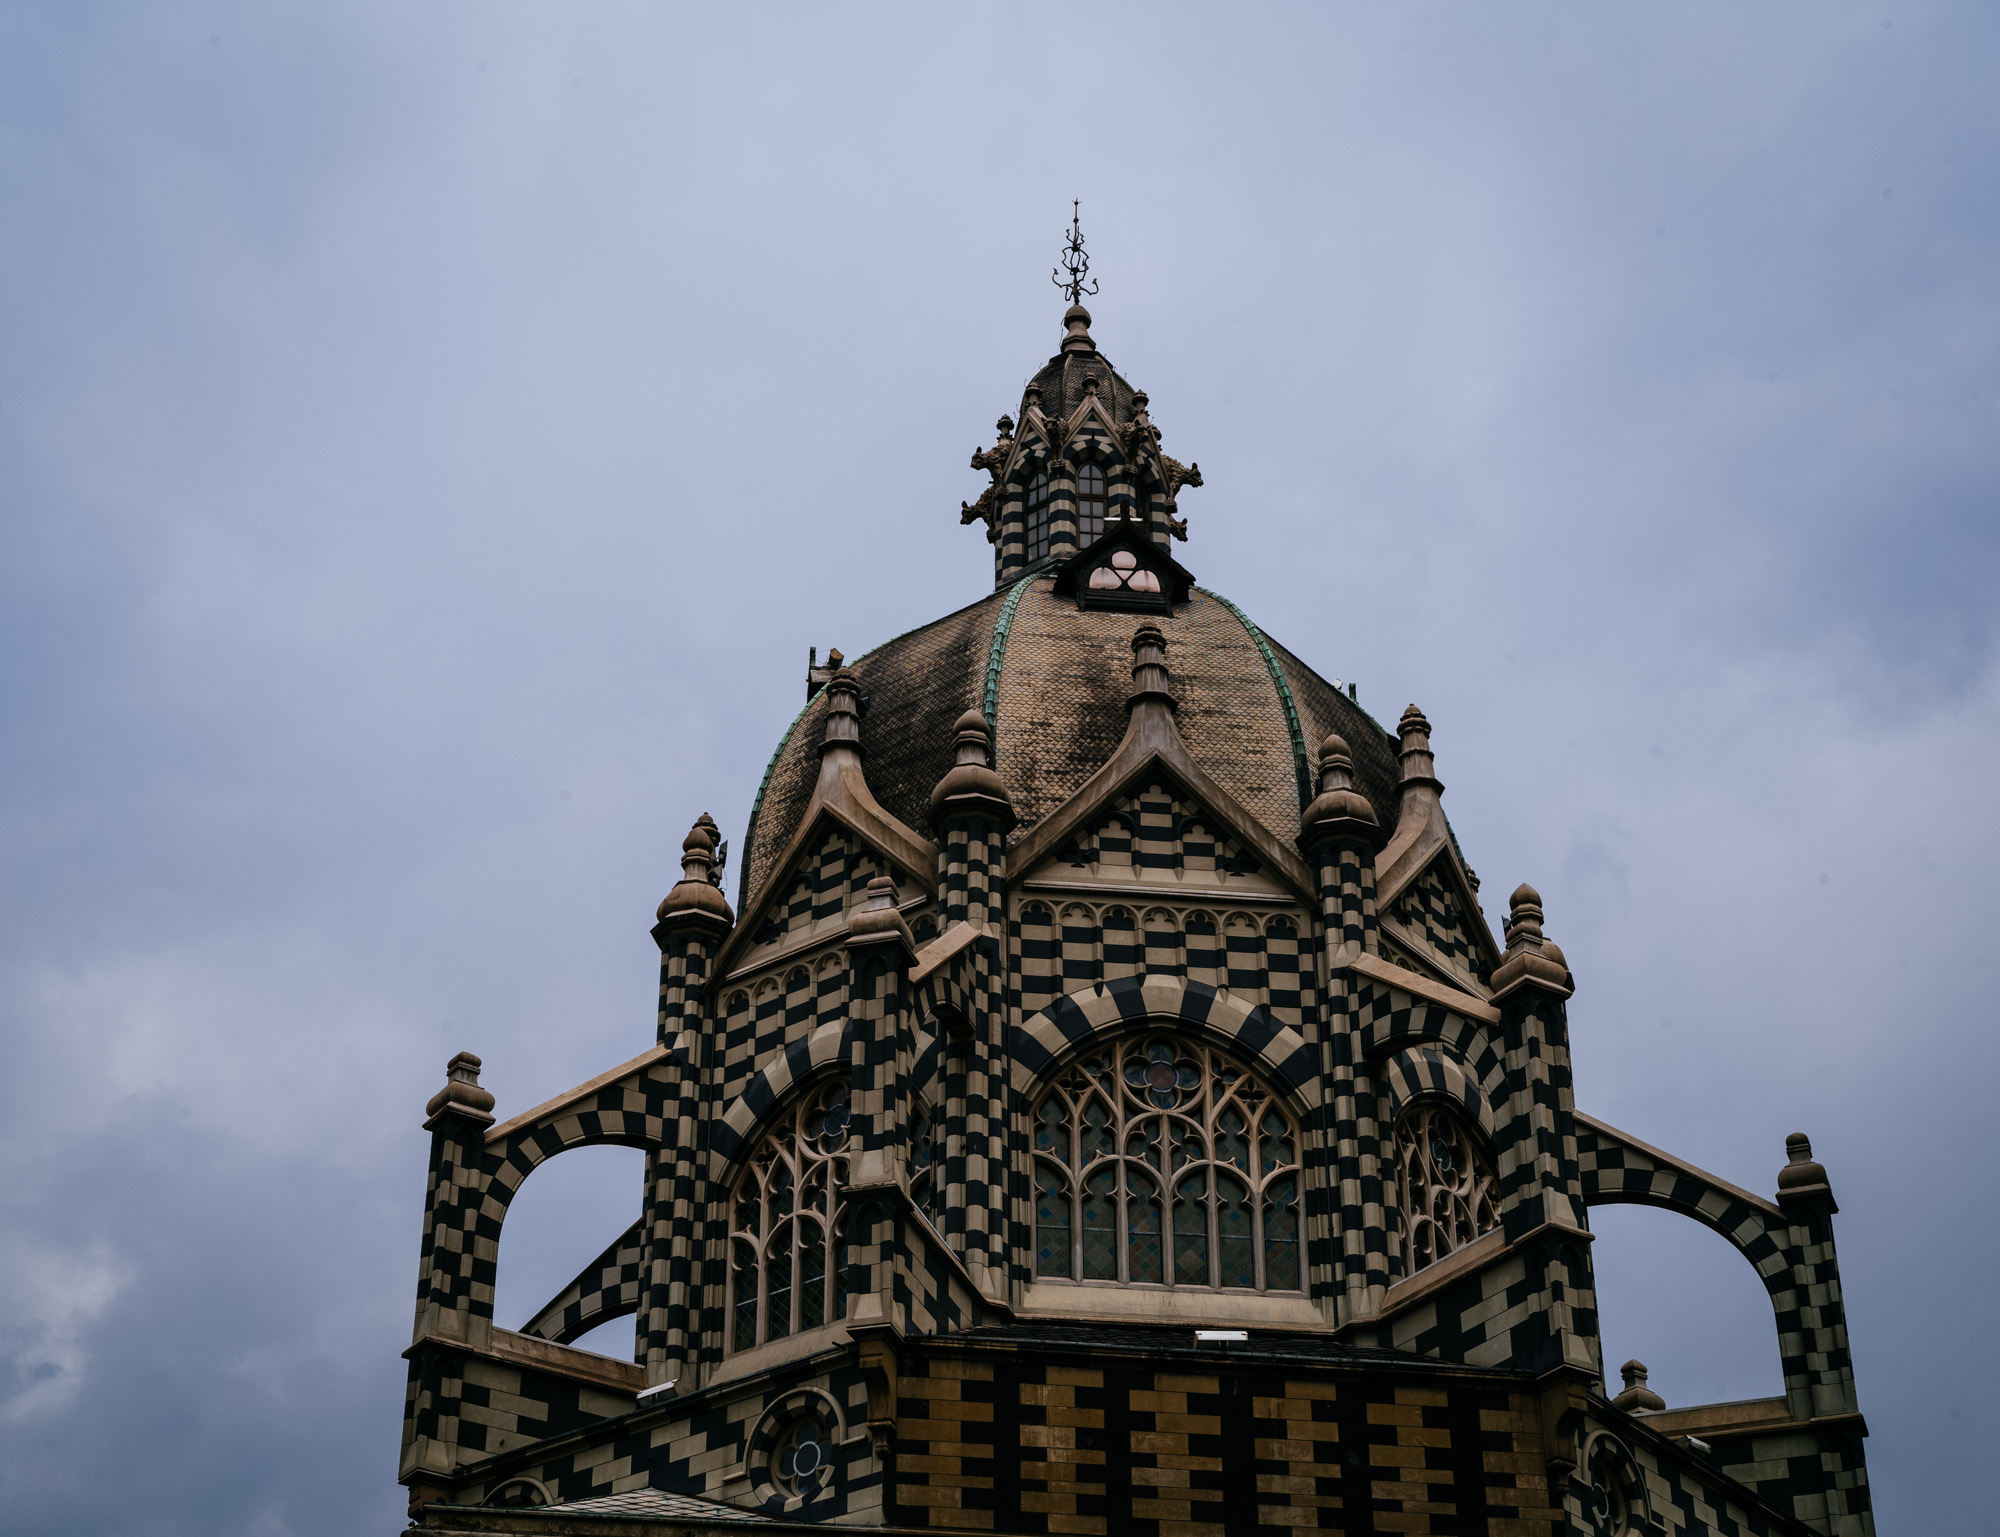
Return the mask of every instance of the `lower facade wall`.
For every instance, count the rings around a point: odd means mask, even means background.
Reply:
[[[1564,1530],[1564,1514],[1551,1505],[1533,1394],[1478,1380],[1399,1381],[1371,1371],[1329,1376],[1258,1370],[1184,1370],[1138,1362],[1089,1364],[1004,1352],[934,1353],[904,1366],[888,1515],[895,1525],[1019,1532],[1105,1533],[1121,1537],[1224,1537],[1305,1529],[1549,1537]]]
[[[1792,1430],[1710,1438],[1715,1462],[1730,1476],[1778,1506],[1793,1510],[1802,1520],[1842,1537],[1863,1537],[1872,1532],[1872,1507],[1859,1424],[1853,1429],[1802,1427]]]
[[[838,1342],[812,1359],[699,1391],[690,1400],[565,1426],[541,1417],[563,1395],[526,1373],[474,1387],[493,1364],[465,1362],[457,1445],[488,1444],[450,1483],[447,1505],[567,1503],[654,1488],[724,1503],[790,1520],[853,1527],[1150,1537],[1279,1537],[1304,1530],[1470,1537],[1557,1537],[1614,1531],[1621,1537],[1795,1537],[1850,1529],[1732,1478],[1744,1452],[1721,1437],[1707,1456],[1603,1402],[1522,1374],[1400,1359],[1282,1357],[1322,1347],[1280,1341],[1242,1359],[1161,1336],[1069,1326],[1069,1338],[1012,1340],[1003,1332],[873,1346]],[[828,1427],[827,1472],[808,1497],[784,1498],[770,1467],[786,1426],[809,1413]],[[1771,1443],[1750,1471],[1770,1475],[1818,1452]],[[1548,1462],[1551,1403],[1578,1408],[1556,1431],[1577,1472]],[[515,1448],[492,1442],[546,1426],[547,1441]],[[1592,1516],[1599,1497],[1612,1500],[1606,1525]]]
[[[448,1500],[455,1505],[482,1505],[518,1482],[531,1482],[550,1503],[565,1503],[655,1488],[755,1509],[793,1520],[875,1525],[883,1521],[883,1469],[867,1425],[867,1385],[857,1364],[822,1365],[821,1369],[752,1378],[733,1391],[727,1383],[702,1393],[686,1413],[644,1412],[521,1456],[499,1456],[454,1486]],[[768,1454],[787,1414],[810,1408],[833,1422],[832,1471],[815,1499],[787,1501],[762,1475]]]

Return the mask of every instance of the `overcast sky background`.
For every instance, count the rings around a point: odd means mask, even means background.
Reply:
[[[1996,1394],[1992,873],[2000,857],[1995,590],[2000,573],[2000,10],[1815,4],[816,8],[7,4],[0,23],[0,1524],[17,1533],[341,1535],[403,1525],[395,1472],[425,1166],[422,1106],[464,1047],[509,1115],[649,1045],[658,959],[647,932],[689,821],[708,809],[736,845],[766,758],[802,699],[806,647],[862,651],[990,589],[990,547],[956,512],[984,481],[965,462],[1061,335],[1049,268],[1080,196],[1102,349],[1151,398],[1170,453],[1202,464],[1182,560],[1382,719],[1427,709],[1450,813],[1498,922],[1509,889],[1534,881],[1580,983],[1571,1011],[1579,1105],[1743,1185],[1771,1191],[1788,1131],[1808,1130],[1841,1200],[1841,1262],[1882,1532],[1986,1533]],[[1663,1213],[1619,1208],[1595,1224],[1607,1361],[1642,1355],[1670,1405],[1780,1390],[1763,1289],[1720,1238]],[[507,1224],[500,1323],[514,1326],[637,1213],[638,1154],[589,1149],[538,1171]]]

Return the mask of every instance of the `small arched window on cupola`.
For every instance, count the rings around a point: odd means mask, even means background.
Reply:
[[[1048,556],[1050,541],[1050,484],[1046,474],[1037,474],[1028,486],[1026,508],[1026,558],[1031,564]]]
[[[1078,537],[1080,546],[1088,545],[1105,533],[1107,505],[1107,485],[1104,471],[1093,463],[1079,466],[1077,478],[1078,502]]]

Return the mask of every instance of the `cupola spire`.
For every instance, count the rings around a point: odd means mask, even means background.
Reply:
[[[1073,200],[1073,220],[1059,264],[1052,272],[1052,280],[1070,299],[1072,305],[1080,309],[1082,298],[1096,295],[1099,290],[1097,280],[1087,280],[1089,261],[1080,230],[1080,200]],[[1088,319],[1087,313],[1083,320],[1087,327]]]

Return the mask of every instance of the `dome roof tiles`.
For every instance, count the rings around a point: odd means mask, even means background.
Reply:
[[[1386,826],[1394,824],[1398,797],[1395,740],[1339,691],[1282,647],[1270,642],[1269,658],[1237,610],[1198,588],[1174,613],[1147,617],[1165,633],[1179,732],[1193,758],[1283,842],[1295,838],[1301,809],[1298,750],[1311,753],[1330,730],[1346,738],[1354,754],[1356,783]],[[1030,577],[1010,618],[994,695],[995,765],[1020,820],[1016,839],[1066,802],[1112,754],[1125,734],[1134,630],[1144,619],[1129,613],[1083,609],[1053,593],[1051,576]],[[931,837],[930,792],[952,765],[957,719],[984,704],[989,654],[1011,588],[882,645],[848,664],[869,702],[862,727],[866,781],[882,808],[914,830]],[[771,867],[797,828],[816,783],[825,704],[823,693],[806,707],[775,754],[745,839],[743,917],[775,873]],[[1272,665],[1291,699],[1302,735],[1296,737]]]

